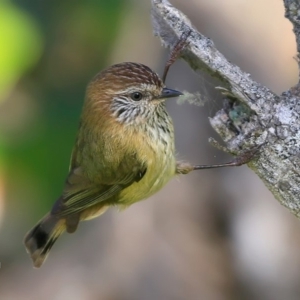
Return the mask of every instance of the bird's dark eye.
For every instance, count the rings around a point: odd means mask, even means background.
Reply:
[[[135,92],[130,95],[132,100],[136,101],[140,101],[143,97],[142,93],[138,92]]]

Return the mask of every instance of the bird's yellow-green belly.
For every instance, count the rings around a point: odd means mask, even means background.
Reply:
[[[118,203],[121,207],[125,207],[130,205],[141,200],[145,199],[149,197],[158,191],[174,176],[175,172],[175,167],[176,163],[173,157],[170,157],[166,162],[165,159],[161,161],[156,161],[148,166],[147,170],[143,178],[139,181],[135,182],[125,189],[120,193]]]

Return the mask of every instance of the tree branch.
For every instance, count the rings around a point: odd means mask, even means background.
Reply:
[[[152,0],[152,14],[154,33],[159,36],[166,47],[172,48],[184,32],[192,31],[188,39],[189,44],[185,49],[181,56],[195,71],[204,70],[220,80],[224,88],[219,88],[224,96],[224,108],[218,112],[210,121],[212,126],[222,138],[230,152],[237,154],[243,151],[247,151],[262,144],[259,155],[252,161],[248,165],[263,181],[276,198],[294,214],[300,217],[300,98],[300,88],[295,87],[285,92],[280,96],[253,80],[250,75],[244,72],[237,66],[230,63],[216,48],[211,40],[198,32],[184,14],[171,5],[167,0]],[[300,37],[300,15],[299,4],[297,0],[285,0],[286,14],[293,22],[299,49]]]
[[[293,26],[297,44],[298,60],[298,65],[300,68],[299,52],[300,54],[300,2],[296,0],[283,0],[285,8],[285,17],[289,19]]]

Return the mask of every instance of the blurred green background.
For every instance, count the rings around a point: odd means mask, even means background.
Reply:
[[[218,170],[196,173],[173,181],[162,191],[147,201],[136,204],[122,213],[113,209],[98,219],[82,224],[74,235],[62,235],[42,269],[34,270],[22,244],[23,236],[49,209],[60,193],[68,170],[69,158],[75,138],[86,85],[95,74],[109,65],[123,61],[135,61],[147,64],[161,75],[168,54],[152,34],[150,14],[151,7],[149,0],[88,0],[84,1],[30,0],[0,1],[0,272],[0,299],[152,299],[300,299],[300,230],[299,221],[278,204],[255,175],[245,167],[232,170]],[[212,38],[229,60],[238,64],[256,79],[279,93],[296,83],[295,43],[290,24],[284,18],[282,0],[245,1],[239,0],[191,0],[185,1],[171,1],[187,14],[200,31]],[[220,104],[219,96],[214,89],[215,83],[205,75],[198,77],[182,62],[176,62],[169,75],[167,82],[170,87],[193,92],[200,91],[209,102],[204,108],[184,104],[168,103],[168,108],[174,119],[178,157],[197,163],[217,163],[231,159],[208,145],[208,137],[214,135],[207,119]]]

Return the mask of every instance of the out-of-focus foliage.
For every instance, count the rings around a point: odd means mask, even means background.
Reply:
[[[37,25],[33,18],[16,6],[8,2],[4,1],[0,3],[0,40],[1,44],[0,51],[0,100],[3,99],[6,94],[9,90],[26,71],[36,63],[40,56],[42,48],[42,39]]]
[[[42,49],[42,37],[38,25],[30,15],[15,5],[7,1],[2,1],[0,4],[0,105],[12,90],[16,84],[18,80],[36,64],[40,57]],[[4,179],[2,175],[4,162],[4,151],[6,144],[0,127],[0,222],[2,218],[4,206],[4,185],[2,183]]]

